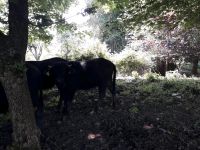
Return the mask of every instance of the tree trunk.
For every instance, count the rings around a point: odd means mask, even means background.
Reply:
[[[39,131],[36,126],[34,112],[30,96],[28,89],[27,81],[26,80],[25,75],[20,77],[14,73],[10,71],[8,71],[4,73],[3,83],[6,94],[9,101],[9,110],[11,114],[12,125],[13,129],[13,142],[14,140],[13,147],[15,149],[25,149],[36,150],[40,149],[39,142]]]
[[[193,63],[192,70],[192,74],[194,75],[198,75],[198,58],[196,56],[194,59],[193,57],[192,65]]]
[[[157,57],[159,58],[156,58],[156,72],[160,74],[161,76],[165,76],[166,74],[167,64],[165,59],[161,58]]]
[[[11,117],[13,129],[13,148],[16,149],[36,150],[40,150],[39,137],[38,130],[36,126],[36,123],[34,115],[33,107],[30,96],[26,79],[25,67],[25,55],[27,47],[28,37],[28,0],[8,0],[9,8],[8,23],[9,21],[9,35],[5,35],[0,31],[0,79],[4,87],[8,100],[9,106],[9,110],[11,114]]]

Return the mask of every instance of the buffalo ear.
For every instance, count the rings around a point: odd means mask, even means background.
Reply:
[[[53,66],[49,65],[47,66],[47,70],[45,74],[48,76],[50,76],[50,71],[52,67]]]

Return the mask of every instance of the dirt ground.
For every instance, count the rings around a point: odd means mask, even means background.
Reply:
[[[71,107],[71,117],[60,123],[60,115],[56,110],[56,106],[58,98],[58,93],[54,91],[48,92],[45,96],[45,119],[43,135],[41,139],[42,150],[196,150],[200,149],[200,91],[193,89],[193,93],[188,95],[186,91],[170,93],[172,92],[165,92],[174,85],[163,84],[162,91],[166,91],[163,93],[159,91],[150,91],[137,88],[139,84],[143,84],[143,82],[138,83],[134,81],[130,82],[122,81],[118,81],[116,98],[117,102],[117,107],[113,110],[111,106],[111,97],[108,93],[104,101],[99,102],[99,109],[97,113],[94,110],[94,101],[99,96],[95,89],[87,92],[83,91],[78,91]],[[6,145],[11,144],[11,123],[5,119],[4,121],[0,120],[0,150],[5,150]]]

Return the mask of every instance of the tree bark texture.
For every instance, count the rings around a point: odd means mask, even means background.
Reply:
[[[193,65],[192,68],[192,74],[194,75],[198,75],[198,58],[196,57],[197,58],[193,58],[192,65]]]
[[[20,149],[25,149],[36,150],[40,149],[39,144],[39,131],[36,126],[35,121],[34,112],[32,104],[30,100],[30,96],[27,83],[26,78],[24,78],[25,74],[20,78],[14,74],[12,74],[14,73],[9,71],[4,73],[4,78],[3,83],[6,94],[9,101],[9,110],[11,114],[12,125],[13,129],[13,138],[14,142],[13,144],[13,148]]]
[[[28,39],[28,0],[8,0],[9,4],[9,14],[8,18],[9,26],[9,45],[13,50],[13,54],[15,57],[16,58],[20,60],[25,61],[25,54],[27,49]]]
[[[165,76],[166,75],[167,63],[165,59],[161,58],[157,57],[159,58],[156,58],[156,72],[160,74],[161,76]]]
[[[13,149],[25,149],[36,150],[40,149],[39,138],[38,130],[36,126],[33,108],[28,88],[26,76],[25,63],[25,55],[27,47],[28,37],[28,0],[8,0],[9,8],[8,23],[9,21],[9,35],[4,35],[1,31],[0,34],[0,79],[4,87],[8,100],[9,106],[9,110],[11,114],[12,123],[13,127]]]

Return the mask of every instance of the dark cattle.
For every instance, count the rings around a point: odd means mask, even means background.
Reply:
[[[112,94],[112,102],[113,108],[115,105],[114,99],[115,95],[115,88],[116,72],[116,68],[114,64],[110,61],[103,58],[98,58],[92,60],[84,61],[78,62],[80,61],[72,61],[67,63],[63,62],[58,63],[53,66],[50,70],[50,73],[55,79],[56,84],[61,94],[61,100],[64,100],[64,108],[63,110],[64,114],[67,113],[67,103],[72,101],[74,95],[77,90],[86,90],[94,87],[98,87],[99,91],[99,98],[101,99],[105,96],[106,88],[108,88]]]
[[[26,64],[28,64],[34,65],[38,68],[41,73],[41,79],[42,89],[48,89],[52,88],[55,84],[55,81],[53,77],[47,73],[49,71],[49,67],[51,67],[55,64],[59,62],[67,62],[67,61],[63,59],[58,57],[53,57],[55,58],[52,58],[40,61],[26,61]],[[60,107],[60,103],[59,102],[58,108]],[[41,98],[43,94],[42,95],[42,90],[41,93]]]
[[[53,57],[55,58],[52,58],[40,61],[26,61],[26,64],[32,64],[36,66],[40,71],[42,76],[42,87],[43,89],[47,89],[52,88],[55,84],[54,79],[50,76],[47,74],[48,70],[49,67],[54,65],[55,64],[59,62],[65,62],[67,61],[63,59],[58,57]]]
[[[55,84],[54,79],[50,76],[47,73],[49,65],[50,66],[54,65],[54,64],[63,61],[61,62],[66,62],[66,60],[59,58],[55,57],[57,58],[52,58],[41,61],[26,61],[27,70],[26,75],[27,73],[27,79],[30,93],[33,105],[36,109],[35,114],[38,127],[42,128],[43,116],[43,104],[42,93],[42,89],[45,89],[53,87]],[[4,113],[8,112],[8,103],[5,92],[2,85],[0,83],[0,113]]]
[[[3,87],[1,83],[0,84],[0,113],[4,113],[8,112],[8,103],[6,95]]]
[[[32,99],[33,107],[36,108],[35,114],[36,118],[36,122],[39,128],[42,128],[43,124],[43,108],[44,110],[42,95],[42,75],[39,69],[35,66],[31,64],[26,64],[27,68],[27,73],[26,71],[28,85],[30,93],[31,99]]]
[[[42,86],[41,83],[42,79],[41,77],[41,73],[38,69],[38,68],[31,64],[27,64],[27,70],[26,75],[27,73],[27,79],[30,93],[32,101],[33,106],[36,108],[35,111],[36,122],[39,128],[42,128],[43,116],[43,103],[42,98],[40,92],[41,94],[41,90]],[[8,102],[4,89],[0,82],[0,113],[4,113],[8,112]]]

